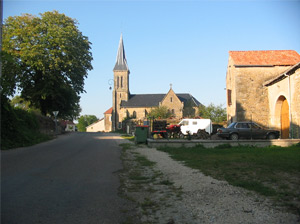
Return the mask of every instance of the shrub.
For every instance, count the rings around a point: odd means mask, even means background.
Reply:
[[[1,96],[1,148],[2,150],[19,147],[28,146],[50,139],[50,137],[39,132],[39,124],[36,117],[34,113],[23,110],[19,108],[13,108],[8,102],[8,98]]]

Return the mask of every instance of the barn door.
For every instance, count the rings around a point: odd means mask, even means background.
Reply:
[[[290,124],[289,117],[289,106],[287,100],[288,99],[284,99],[282,103],[281,112],[281,138],[284,139],[289,138],[289,128]]]

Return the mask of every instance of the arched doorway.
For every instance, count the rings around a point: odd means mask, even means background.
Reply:
[[[277,116],[279,123],[280,121],[281,137],[282,139],[286,139],[289,138],[290,121],[289,118],[289,105],[287,100],[284,96],[280,96],[277,101],[276,104],[276,118]]]

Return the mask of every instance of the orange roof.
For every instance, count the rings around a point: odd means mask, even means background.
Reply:
[[[112,107],[105,112],[103,113],[106,114],[112,114],[113,108]]]
[[[281,65],[283,66],[294,65],[299,62],[300,62],[300,56],[296,51],[292,50],[270,50],[266,51],[229,51],[229,56],[233,59],[234,63],[234,65]]]

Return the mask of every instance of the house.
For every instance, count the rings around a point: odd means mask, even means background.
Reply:
[[[60,125],[62,126],[65,131],[70,132],[75,132],[76,130],[76,125],[72,122],[74,121],[70,121],[62,120],[61,122],[60,120]]]
[[[265,127],[274,128],[281,130],[281,138],[300,138],[299,134],[300,118],[300,70],[299,68],[300,56],[295,50],[271,50],[269,51],[230,51],[226,78],[227,100],[227,118],[229,123],[236,121],[251,120]]]
[[[86,132],[104,132],[105,130],[104,118],[103,118],[99,120],[86,127]]]
[[[105,126],[107,131],[110,123],[111,130],[121,129],[123,120],[130,117],[142,121],[146,120],[149,113],[153,108],[161,106],[166,106],[175,118],[181,118],[186,115],[191,116],[196,116],[198,108],[201,103],[191,95],[187,93],[175,93],[170,84],[169,92],[162,94],[131,94],[129,88],[129,79],[130,71],[126,59],[122,35],[121,34],[117,55],[116,63],[113,70],[114,74],[114,84],[112,100],[112,108],[106,112],[111,112],[111,117],[105,117]]]

